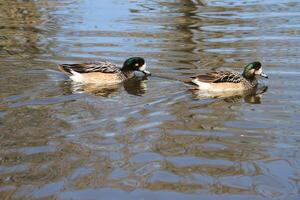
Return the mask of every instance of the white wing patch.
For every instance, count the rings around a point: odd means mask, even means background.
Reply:
[[[199,81],[197,78],[195,79],[190,80],[197,85],[198,85],[200,90],[210,90],[211,89],[211,85],[212,84]]]
[[[75,71],[71,70],[70,70],[72,74],[70,77],[70,79],[71,79],[75,82],[83,82],[83,78],[82,74],[79,73]]]

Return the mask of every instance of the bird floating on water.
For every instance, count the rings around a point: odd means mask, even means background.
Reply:
[[[256,76],[261,76],[265,78],[269,77],[262,71],[262,67],[260,62],[256,61],[248,64],[244,68],[243,74],[237,72],[227,71],[215,71],[208,73],[195,76],[190,78],[186,83],[190,83],[197,86],[197,89],[204,91],[211,92],[217,92],[236,91],[240,91],[252,89],[256,87],[258,83]]]
[[[134,77],[134,71],[139,71],[147,75],[151,75],[151,73],[146,70],[146,63],[144,59],[140,57],[131,57],[126,60],[121,69],[114,64],[107,61],[100,61],[87,63],[75,64],[60,64],[58,67],[61,71],[68,75],[74,82],[86,83],[109,84],[113,84],[120,83],[133,77]]]

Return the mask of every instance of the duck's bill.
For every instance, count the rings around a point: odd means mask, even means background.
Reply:
[[[142,73],[148,76],[152,75],[151,74],[149,71],[145,70],[141,70]]]
[[[260,76],[261,76],[268,79],[268,75],[264,73],[261,73]]]

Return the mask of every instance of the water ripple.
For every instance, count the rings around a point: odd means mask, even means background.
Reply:
[[[274,0],[225,1],[219,0],[157,1],[91,1],[7,1],[0,8],[0,62],[1,66],[0,85],[0,147],[0,196],[6,199],[87,199],[103,198],[108,199],[295,199],[299,196],[299,129],[300,108],[298,86],[300,56],[299,58],[300,4],[295,0],[284,1]],[[268,91],[254,95],[204,99],[193,92],[182,81],[196,74],[224,68],[241,72],[245,64],[254,60],[259,60],[270,77],[268,81],[259,79],[261,85],[268,85]],[[108,88],[72,83],[56,69],[59,63],[75,63],[98,60],[107,60],[121,66],[125,59],[132,56],[144,57],[153,76],[145,78],[138,74],[134,79],[114,87]]]

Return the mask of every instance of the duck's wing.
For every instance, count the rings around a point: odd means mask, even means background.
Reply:
[[[197,81],[199,81],[209,83],[215,83],[226,82],[237,83],[241,82],[242,78],[243,78],[242,75],[236,72],[226,71],[214,71],[216,72],[212,72],[200,75],[194,77],[190,77],[193,79],[197,79]]]
[[[95,62],[88,63],[74,64],[62,64],[58,66],[61,71],[68,74],[72,74],[72,71],[74,71],[78,73],[89,73],[93,72],[110,73],[119,73],[121,70],[115,64],[105,61],[99,61]]]

